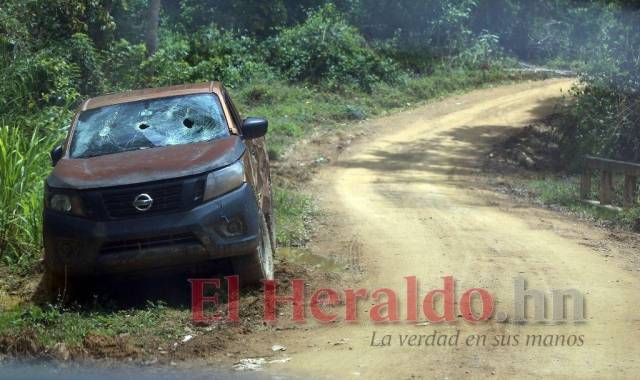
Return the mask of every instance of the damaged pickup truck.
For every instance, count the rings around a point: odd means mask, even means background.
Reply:
[[[243,285],[273,278],[273,258],[275,239],[269,166],[264,137],[268,128],[268,121],[257,118],[242,119],[224,87],[216,82],[135,91],[92,98],[82,104],[70,128],[65,143],[51,152],[54,168],[45,184],[44,236],[45,256],[45,287],[60,294],[80,278],[104,274],[136,273],[159,268],[193,268],[215,260],[228,258]]]

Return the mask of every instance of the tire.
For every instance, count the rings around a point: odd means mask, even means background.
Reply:
[[[269,228],[269,234],[272,252],[275,256],[277,245],[276,229],[275,222],[275,218],[273,214],[273,212],[271,212],[266,218],[267,224]]]
[[[77,279],[70,276],[67,276],[63,273],[55,273],[49,270],[45,270],[43,277],[43,281],[45,296],[51,303],[65,303],[72,299],[77,295],[76,293]]]
[[[258,233],[258,243],[254,251],[249,254],[238,257],[232,260],[233,269],[235,274],[239,275],[240,281],[242,286],[246,286],[258,284],[262,280],[273,280],[274,276],[273,261],[273,252],[270,234],[268,226],[265,217],[260,215],[260,225]]]

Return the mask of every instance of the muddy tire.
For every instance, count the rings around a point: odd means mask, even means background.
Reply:
[[[254,251],[249,254],[235,258],[232,262],[234,273],[238,275],[242,286],[246,286],[258,284],[262,280],[271,280],[274,278],[273,257],[273,252],[270,233],[265,217],[261,216],[261,221],[259,231],[258,244]]]
[[[269,228],[269,234],[272,252],[274,254],[275,254],[277,246],[276,229],[275,222],[275,218],[271,212],[267,217],[266,215],[266,221]]]

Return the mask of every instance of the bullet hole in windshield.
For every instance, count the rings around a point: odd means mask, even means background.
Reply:
[[[183,125],[188,128],[193,128],[191,127],[195,124],[194,123],[191,119],[187,118],[183,120]]]
[[[142,123],[139,125],[139,129],[144,130],[150,127],[148,126],[150,125],[143,123]]]

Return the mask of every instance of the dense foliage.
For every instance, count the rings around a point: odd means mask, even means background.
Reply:
[[[281,30],[279,34],[267,41],[266,55],[283,76],[291,81],[305,81],[313,83],[323,83],[332,88],[348,85],[358,86],[369,89],[377,82],[393,82],[397,80],[399,73],[391,59],[382,57],[370,48],[365,40],[355,27],[349,25],[343,17],[336,13],[334,6],[328,6],[315,13],[311,14],[304,24]]]
[[[376,104],[381,107],[397,107],[411,101],[441,94],[443,90],[463,89],[493,77],[498,78],[501,69],[518,61],[573,68],[581,73],[581,80],[560,131],[566,160],[574,161],[584,153],[640,161],[640,73],[640,18],[638,1],[594,1],[562,0],[530,1],[502,0],[403,0],[399,1],[369,0],[236,0],[162,0],[157,51],[150,51],[146,45],[153,21],[148,15],[149,0],[7,0],[0,2],[0,212],[0,254],[6,261],[20,258],[19,250],[39,247],[38,232],[42,178],[49,164],[45,153],[58,141],[72,116],[75,105],[83,98],[104,92],[220,79],[240,96],[240,101],[273,118],[276,157],[278,146],[303,133],[302,126],[320,122],[330,115],[337,121],[363,118]],[[375,98],[381,85],[393,96]]]
[[[609,15],[611,22],[602,26],[606,30],[599,36],[598,43],[590,50],[591,59],[587,60],[581,76],[583,85],[574,89],[575,99],[567,111],[567,119],[561,129],[565,159],[570,162],[577,162],[579,157],[585,154],[590,154],[608,158],[640,162],[640,13],[637,9]]]

